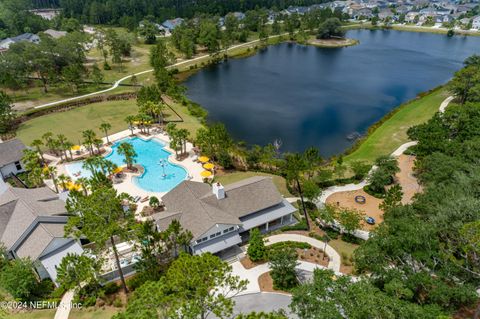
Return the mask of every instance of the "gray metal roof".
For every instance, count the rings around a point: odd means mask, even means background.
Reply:
[[[20,161],[23,156],[23,151],[27,148],[20,140],[16,139],[11,140],[0,143],[0,167],[19,161]]]
[[[30,257],[35,260],[48,246],[54,238],[64,237],[64,233],[63,229],[67,219],[66,215],[65,203],[58,199],[57,195],[46,187],[34,189],[25,189],[9,187],[4,193],[0,195],[0,241],[9,249],[15,250],[20,257]]]
[[[197,239],[216,224],[228,224],[237,225],[242,224],[240,218],[282,203],[283,199],[273,183],[272,179],[268,177],[257,176],[234,183],[225,187],[225,198],[219,200],[212,192],[211,186],[204,183],[188,181],[184,181],[168,193],[161,198],[165,204],[168,211],[156,214],[154,218],[160,229],[165,229],[173,219],[179,220],[183,228],[190,230],[193,235],[193,239]]]

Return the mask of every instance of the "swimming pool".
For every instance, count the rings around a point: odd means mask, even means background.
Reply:
[[[168,157],[172,154],[164,149],[165,144],[156,139],[145,140],[137,137],[132,138],[128,138],[118,141],[112,145],[112,152],[108,155],[104,157],[119,166],[125,166],[124,157],[118,154],[117,150],[120,144],[124,142],[129,142],[134,148],[137,154],[136,163],[144,166],[144,172],[142,176],[132,178],[135,184],[139,187],[147,191],[156,192],[167,192],[187,178],[187,172],[183,167],[169,162]],[[78,163],[67,164],[66,169],[70,176],[74,179],[81,177],[89,178],[91,174],[89,171],[82,168],[83,162],[76,162]]]

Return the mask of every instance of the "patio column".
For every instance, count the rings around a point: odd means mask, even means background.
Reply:
[[[269,227],[269,222],[267,222],[266,225],[266,230],[268,233]]]
[[[292,222],[293,216],[292,212],[289,216],[290,218],[290,222]]]

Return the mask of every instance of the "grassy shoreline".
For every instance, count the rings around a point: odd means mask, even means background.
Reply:
[[[407,134],[407,130],[411,127],[427,121],[437,112],[441,103],[449,95],[447,87],[443,86],[433,89],[426,93],[421,93],[415,98],[393,109],[379,121],[371,126],[368,131],[368,135],[361,140],[349,150],[348,149],[343,160],[348,163],[356,160],[365,161],[371,163],[379,156],[390,154],[401,145],[409,141]]]

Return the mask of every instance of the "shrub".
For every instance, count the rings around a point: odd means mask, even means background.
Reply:
[[[120,288],[115,282],[108,282],[103,288],[104,291],[106,295],[117,293]]]
[[[306,222],[304,219],[301,219],[298,223],[293,225],[283,226],[281,229],[281,231],[285,232],[286,231],[303,230],[308,230]]]
[[[267,255],[269,259],[270,259],[272,255],[279,251],[282,251],[290,249],[310,249],[311,245],[307,243],[303,242],[287,241],[283,242],[281,242],[273,244],[267,247]]]
[[[140,273],[136,272],[138,273],[134,276],[127,279],[126,282],[128,289],[133,291],[134,290],[141,286],[146,280],[145,278],[149,277],[147,276],[143,276],[142,273]]]
[[[271,255],[270,264],[271,270],[270,274],[273,281],[273,285],[275,289],[288,290],[296,286],[298,283],[295,269],[298,264],[297,261],[297,255],[293,248],[288,248],[286,249],[278,250]]]
[[[258,228],[255,228],[250,231],[249,247],[248,245],[247,253],[250,259],[255,262],[259,261],[264,259],[266,254],[266,249],[263,238]]]
[[[361,239],[356,237],[351,234],[343,234],[342,236],[342,240],[348,243],[356,244],[358,245],[362,243],[364,241]]]
[[[113,306],[119,308],[123,306],[123,304],[122,300],[118,297],[113,301]]]
[[[338,231],[335,230],[330,228],[326,228],[325,231],[329,238],[332,239],[338,239],[339,235],[340,235]]]

